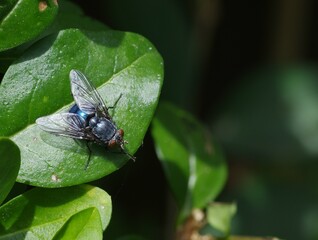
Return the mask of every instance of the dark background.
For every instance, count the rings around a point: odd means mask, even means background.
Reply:
[[[238,212],[233,223],[233,234],[266,236],[271,235],[286,239],[318,239],[318,194],[317,190],[318,150],[318,88],[317,69],[318,51],[317,18],[318,2],[314,0],[261,0],[257,1],[213,0],[190,1],[172,0],[134,0],[91,1],[81,0],[75,2],[81,6],[86,15],[101,21],[114,29],[139,33],[149,39],[163,56],[165,63],[165,78],[161,100],[167,100],[191,112],[210,129],[215,139],[223,148],[229,168],[229,178],[224,190],[217,200],[238,203]],[[130,163],[118,172],[100,181],[109,190],[113,197],[114,209],[111,224],[106,234],[108,239],[128,233],[139,233],[150,239],[161,239],[169,233],[167,207],[170,197],[161,167],[155,157],[151,138],[148,134],[141,150],[137,154],[138,161],[134,164]],[[146,215],[140,213],[141,208],[148,211]]]

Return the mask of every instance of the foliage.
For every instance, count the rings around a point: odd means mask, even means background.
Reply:
[[[162,103],[159,107],[153,122],[152,134],[155,141],[157,154],[162,163],[171,188],[175,196],[178,205],[180,209],[180,220],[184,220],[191,212],[194,208],[204,208],[209,202],[213,201],[220,192],[224,185],[226,178],[226,166],[220,149],[213,144],[208,132],[200,123],[189,114],[182,110],[170,104]]]
[[[17,144],[21,150],[22,162],[17,181],[45,187],[68,186],[94,180],[104,176],[120,168],[127,160],[126,155],[116,154],[108,154],[106,162],[102,148],[93,148],[94,155],[88,169],[84,169],[83,165],[88,157],[87,150],[72,139],[56,137],[40,130],[34,123],[37,118],[41,116],[51,114],[62,109],[69,108],[73,101],[70,93],[70,86],[68,77],[70,69],[83,69],[88,77],[100,80],[94,83],[110,107],[120,97],[113,115],[115,122],[126,131],[125,139],[129,142],[128,150],[134,153],[140,145],[156,107],[162,81],[162,60],[151,44],[143,38],[135,34],[121,32],[110,30],[98,32],[93,32],[75,29],[60,30],[59,33],[50,35],[36,43],[13,65],[9,67],[3,79],[0,94],[2,101],[8,103],[1,106],[1,111],[9,113],[0,117],[0,122],[3,127],[0,132],[1,136],[10,136]],[[28,109],[27,114],[24,109]]]
[[[70,93],[69,73],[71,69],[79,69],[93,82],[101,96],[110,108],[110,112],[117,126],[125,130],[126,150],[133,155],[143,144],[149,125],[157,156],[178,209],[170,220],[172,226],[177,223],[170,236],[186,236],[190,239],[197,234],[212,238],[231,238],[231,221],[236,211],[236,205],[219,204],[213,203],[221,192],[227,179],[227,166],[221,149],[212,138],[208,129],[190,113],[169,102],[159,102],[163,79],[163,60],[153,44],[144,37],[135,33],[114,30],[100,22],[85,16],[82,10],[72,2],[51,0],[47,1],[7,0],[0,7],[0,70],[3,75],[0,88],[0,122],[0,203],[4,203],[0,208],[0,239],[102,239],[107,232],[111,218],[116,218],[120,213],[112,211],[117,199],[112,200],[101,182],[103,178],[126,166],[130,158],[124,154],[117,154],[97,145],[90,146],[92,154],[88,152],[85,142],[63,137],[58,137],[43,131],[35,124],[36,119],[42,116],[67,111],[75,103]],[[131,233],[123,232],[119,239],[145,239],[137,230]],[[16,193],[15,181],[32,189]],[[200,218],[193,217],[193,212],[199,212]],[[185,64],[185,59],[180,59],[180,65]],[[89,166],[84,168],[89,157]],[[147,193],[141,195],[147,200]],[[239,236],[232,239],[246,239]],[[144,211],[141,206],[137,212]],[[216,229],[217,233],[209,230]],[[146,220],[141,224],[147,224]]]
[[[1,139],[1,172],[1,201],[5,198],[12,187],[15,180],[29,185],[56,188],[51,190],[36,188],[20,195],[0,207],[2,218],[2,238],[20,237],[68,239],[72,236],[85,239],[95,236],[100,239],[110,219],[111,207],[109,196],[104,192],[89,186],[81,185],[70,188],[57,188],[81,184],[103,177],[120,168],[128,159],[127,155],[107,152],[101,147],[93,147],[90,165],[84,169],[88,156],[85,146],[71,139],[58,137],[43,132],[34,123],[38,117],[67,109],[73,103],[68,76],[71,69],[79,69],[91,78],[106,103],[111,106],[119,99],[111,114],[117,125],[125,129],[125,140],[130,143],[126,150],[133,154],[141,144],[157,105],[163,78],[163,62],[155,48],[148,40],[136,34],[111,30],[102,24],[87,18],[82,21],[82,12],[77,6],[70,3],[62,3],[62,10],[57,14],[57,2],[39,2],[30,4],[29,1],[7,1],[1,11],[1,34],[5,34],[6,39],[0,42],[2,69],[5,74],[1,82],[0,95],[2,103],[0,107],[3,113],[0,117],[1,130],[0,135],[12,139]],[[98,205],[89,203],[93,201],[99,201]],[[83,226],[76,230],[77,225]],[[21,34],[16,34],[22,29]],[[24,21],[19,21],[22,17]]]
[[[54,237],[57,239],[71,239],[66,237],[77,232],[78,239],[91,238],[96,236],[100,239],[102,239],[101,231],[109,224],[111,213],[111,201],[110,197],[106,192],[99,188],[87,185],[73,186],[75,187],[53,189],[35,188],[18,196],[0,207],[1,225],[2,227],[0,233],[1,239],[51,239]]]
[[[0,182],[2,183],[0,187],[0,203],[2,203],[10,191],[17,177],[20,165],[20,154],[19,149],[11,140],[4,138],[0,138],[0,153],[1,157],[0,162]]]

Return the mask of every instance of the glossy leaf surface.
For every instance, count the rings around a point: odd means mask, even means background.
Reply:
[[[17,197],[0,207],[0,239],[52,239],[63,226],[65,223],[70,227],[69,231],[74,228],[72,225],[76,220],[77,223],[82,222],[81,228],[89,226],[82,223],[86,221],[90,221],[91,217],[96,218],[96,212],[88,210],[83,212],[86,209],[97,209],[102,228],[104,231],[110,220],[111,214],[111,198],[106,192],[98,188],[87,185],[82,185],[73,187],[54,189],[35,188]],[[90,225],[90,229],[83,229],[83,231],[101,231],[100,224],[95,226]]]
[[[125,130],[126,149],[132,154],[140,147],[157,105],[163,79],[163,64],[162,59],[151,43],[144,38],[136,34],[116,31],[93,32],[71,29],[61,31],[42,40],[36,44],[28,51],[13,65],[7,71],[0,88],[1,105],[0,111],[7,113],[0,116],[0,124],[5,127],[0,129],[0,135],[9,136],[15,141],[20,148],[22,161],[18,181],[39,186],[47,187],[70,186],[98,179],[120,168],[128,159],[127,155],[107,152],[105,148],[93,145],[90,164],[85,171],[85,165],[89,156],[85,142],[77,141],[70,138],[54,136],[39,129],[34,123],[38,117],[55,113],[59,111],[67,111],[74,102],[70,93],[70,86],[69,73],[71,69],[77,69],[84,73],[93,83],[108,106],[113,106],[118,99],[117,106],[109,111],[118,127]]]
[[[181,218],[185,217],[190,213],[193,208],[201,208],[205,207],[207,203],[213,200],[221,190],[225,182],[227,174],[226,166],[222,155],[219,149],[213,144],[207,131],[200,123],[189,114],[182,110],[168,103],[164,103],[159,106],[153,122],[152,134],[155,140],[157,154],[162,163],[169,183],[179,206],[182,210],[181,214]]]
[[[2,3],[1,2],[0,13],[0,51],[15,47],[21,44],[33,39],[42,33],[53,21],[57,13],[58,9],[58,5],[56,0],[39,1],[19,0],[8,0]]]
[[[0,204],[1,204],[8,194],[13,186],[17,177],[20,166],[20,152],[18,147],[11,140],[4,138],[0,138],[0,193]]]

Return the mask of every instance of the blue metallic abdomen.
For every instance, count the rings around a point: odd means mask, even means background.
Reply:
[[[82,111],[81,111],[77,105],[78,104],[75,104],[70,108],[69,112],[72,113],[78,114],[84,121],[85,123],[87,120],[89,119],[87,119],[89,115]]]

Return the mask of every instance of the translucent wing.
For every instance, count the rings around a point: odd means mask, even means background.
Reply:
[[[88,115],[97,113],[98,116],[103,116],[109,119],[112,117],[108,114],[108,109],[105,104],[101,97],[95,88],[85,76],[80,71],[76,70],[71,70],[70,73],[71,89],[74,99],[80,110],[88,114]]]
[[[85,128],[83,124],[83,121],[79,115],[72,113],[60,113],[38,118],[36,121],[37,125],[43,130],[56,135],[69,137],[79,139],[83,139],[92,140],[90,136],[85,132]]]

